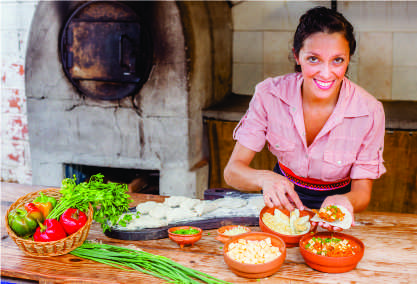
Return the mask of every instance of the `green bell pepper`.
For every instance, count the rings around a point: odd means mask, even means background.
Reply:
[[[32,201],[35,202],[43,203],[50,202],[52,204],[52,208],[56,207],[57,201],[54,197],[47,196],[40,192],[40,195]]]
[[[29,214],[26,210],[19,208],[18,208],[11,211],[8,216],[8,221],[9,225],[11,228],[18,236],[23,237],[28,237],[32,235],[35,231],[38,225],[37,221],[28,216]]]

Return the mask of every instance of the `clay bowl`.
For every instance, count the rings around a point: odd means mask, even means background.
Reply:
[[[305,235],[311,232],[315,232],[317,228],[317,224],[313,225],[311,225],[310,231],[304,234],[294,235],[283,234],[275,231],[265,225],[262,219],[263,214],[268,213],[274,215],[274,210],[277,209],[279,210],[288,216],[290,216],[290,212],[288,210],[284,209],[272,208],[266,206],[261,210],[259,220],[259,226],[262,231],[276,235],[283,239],[286,244],[287,249],[288,248],[293,247],[297,247],[299,244],[300,239]],[[300,209],[300,217],[307,216],[305,215],[310,215],[310,218],[316,215],[312,212],[303,210],[301,211]]]
[[[189,226],[179,226],[177,227],[173,227],[168,229],[168,234],[170,239],[178,244],[182,248],[186,245],[192,245],[196,242],[201,239],[202,235],[202,229],[197,227]],[[173,233],[174,231],[184,229],[191,229],[189,228],[198,230],[198,233],[194,234],[177,234]]]
[[[223,243],[225,243],[232,238],[239,235],[243,234],[243,233],[232,235],[227,235],[224,233],[228,230],[239,227],[245,230],[244,234],[245,233],[251,232],[251,230],[249,227],[240,225],[227,225],[229,226],[224,226],[218,229],[217,231],[218,235],[217,234],[216,240],[218,240]]]
[[[356,238],[352,236],[346,234],[333,232],[320,232],[316,233],[311,233],[306,235],[301,238],[299,246],[300,246],[300,251],[307,265],[314,269],[322,272],[333,273],[338,273],[347,272],[354,269],[362,258],[364,254],[364,246],[363,242]],[[330,257],[326,256],[318,255],[305,249],[305,246],[312,237],[330,238],[331,236],[342,239],[347,239],[354,244],[354,250],[356,253],[355,255],[342,257]]]
[[[242,277],[254,279],[259,278],[263,278],[272,275],[278,271],[282,265],[285,259],[286,255],[286,247],[285,243],[282,239],[275,235],[263,232],[250,232],[237,236],[236,236],[226,242],[224,246],[224,259],[230,270],[237,275]],[[271,238],[271,244],[274,246],[279,248],[281,255],[273,260],[266,263],[260,264],[251,264],[243,263],[236,261],[228,256],[227,253],[229,250],[229,245],[234,242],[236,242],[240,239],[251,240],[255,240],[259,241],[267,238]]]

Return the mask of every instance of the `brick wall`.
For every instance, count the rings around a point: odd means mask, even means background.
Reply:
[[[1,180],[5,181],[30,184],[32,180],[29,144],[25,89],[25,59],[26,47],[31,21],[38,1],[3,1],[0,2],[0,37],[1,43],[0,52],[1,72],[0,76],[1,80],[1,141],[0,145],[1,161]]]

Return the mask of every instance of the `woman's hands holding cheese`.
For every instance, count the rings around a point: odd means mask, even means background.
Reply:
[[[265,171],[260,184],[261,188],[262,188],[265,205],[269,207],[277,207],[282,209],[286,209],[292,211],[296,208],[303,210],[304,208],[302,203],[294,189],[294,184],[284,177],[283,176],[271,171]]]

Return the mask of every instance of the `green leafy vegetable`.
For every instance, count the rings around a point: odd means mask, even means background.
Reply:
[[[129,214],[124,214],[122,218],[120,218],[124,212],[128,211],[129,205],[131,201],[130,196],[126,192],[128,191],[127,184],[122,184],[110,182],[106,183],[103,182],[103,175],[99,173],[100,174],[93,175],[88,182],[83,182],[77,185],[75,175],[73,179],[67,178],[63,180],[60,192],[62,195],[56,206],[49,214],[47,218],[50,219],[57,219],[69,208],[77,208],[84,212],[87,212],[90,202],[94,211],[93,217],[96,222],[100,223],[104,233],[113,224],[118,224],[124,227],[133,217]]]
[[[152,254],[147,252],[105,244],[94,243],[90,242],[84,242],[81,246],[70,252],[72,254],[78,257],[85,258],[112,266],[124,270],[134,270],[160,278],[170,283],[177,283],[181,284],[186,283],[202,283],[200,282],[212,284],[228,284],[229,282],[224,281],[199,271],[184,266],[166,257]]]
[[[190,235],[199,233],[199,230],[195,229],[190,227],[189,229],[181,229],[173,231],[172,233],[177,234],[186,235]]]

